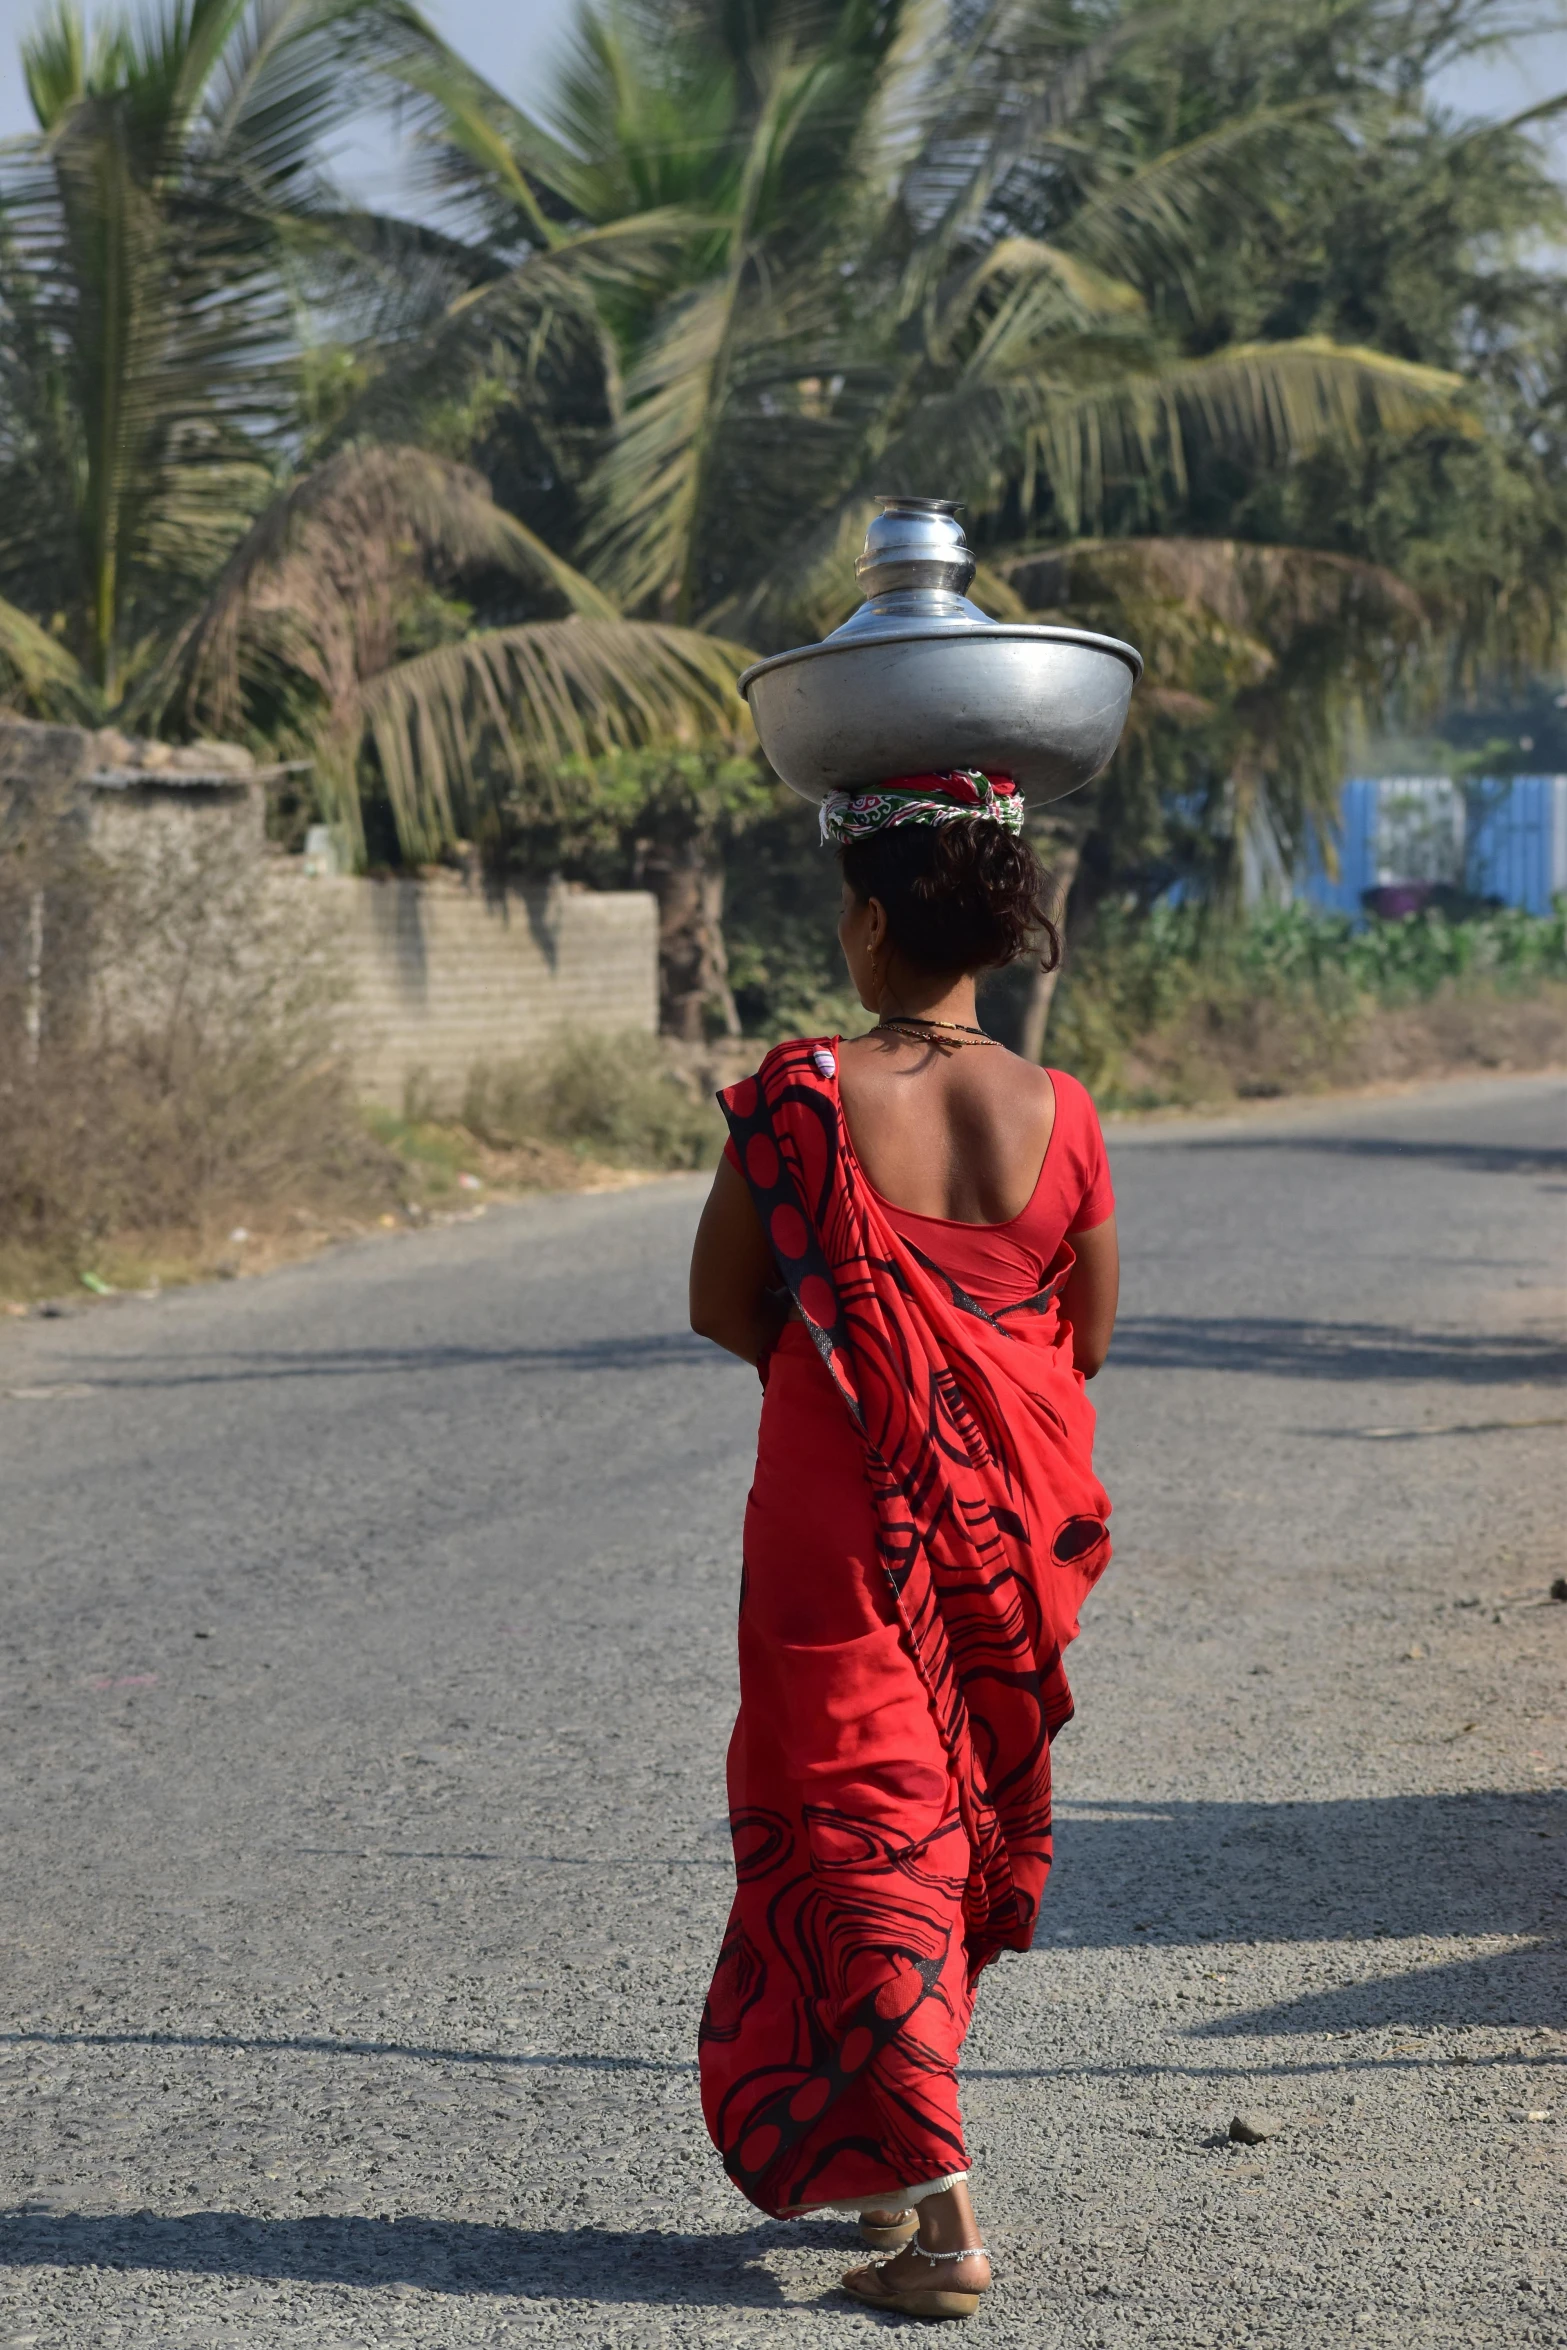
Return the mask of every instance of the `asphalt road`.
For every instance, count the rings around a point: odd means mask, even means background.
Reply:
[[[730,1889],[720,1766],[731,1714],[738,1534],[757,1407],[755,1381],[685,1332],[683,1264],[701,1187],[685,1179],[614,1195],[538,1200],[447,1231],[357,1247],[274,1277],[0,1328],[4,1899],[0,2082],[0,2347],[750,2343],[836,2350],[894,2323],[833,2299],[845,2230],[764,2223],[727,2188],[701,2128],[692,2037]],[[1123,1327],[1097,1395],[1118,1552],[1074,1657],[1079,1716],[1057,1747],[1062,1831],[1038,1949],[988,1976],[966,2061],[966,2105],[997,2284],[973,2337],[1035,2350],[1185,2350],[1244,2343],[1465,2350],[1567,2341],[1567,1830],[1562,1510],[1566,1085],[1506,1080],[1111,1137],[1128,1259]],[[1224,2138],[1237,2108],[1271,2110],[1281,2134],[1255,2149]]]

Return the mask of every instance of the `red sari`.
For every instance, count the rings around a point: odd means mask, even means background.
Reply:
[[[744,1176],[798,1311],[767,1364],[756,1476],[747,1509],[739,1632],[741,1703],[728,1758],[737,1893],[702,2021],[699,2048],[704,2116],[730,2176],[753,2203],[778,2216],[837,2202],[871,2203],[967,2169],[955,2072],[979,1972],[1000,1950],[1029,1947],[1051,1855],[1050,1740],[1072,1712],[1062,1657],[1084,1596],[1109,1561],[1108,1499],[1091,1470],[1093,1418],[1057,1302],[1073,1259],[1065,1248],[1045,1288],[1016,1307],[988,1313],[892,1227],[846,1142],[831,1042],[783,1044],[722,1099]]]

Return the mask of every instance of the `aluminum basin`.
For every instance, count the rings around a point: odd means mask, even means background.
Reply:
[[[1133,647],[1109,637],[1067,627],[989,622],[976,628],[917,624],[856,636],[852,626],[820,644],[791,650],[751,666],[741,678],[763,750],[779,777],[809,801],[904,774],[965,767],[1010,774],[1034,804],[1058,799],[1090,782],[1107,765],[1117,745],[1143,661]]]

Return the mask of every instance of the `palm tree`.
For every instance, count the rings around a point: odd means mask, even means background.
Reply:
[[[735,740],[745,722],[734,680],[746,652],[702,632],[621,619],[610,599],[495,502],[482,475],[414,447],[349,445],[278,493],[241,541],[140,692],[137,708],[155,718],[174,711],[185,726],[216,733],[252,731],[263,709],[274,735],[292,722],[312,749],[321,798],[361,847],[356,779],[362,746],[373,746],[406,854],[430,859],[470,826],[498,780],[513,783],[649,742],[676,747]],[[407,621],[422,588],[476,573],[504,579],[565,608],[564,615],[472,628],[420,652],[407,648]]]
[[[320,141],[363,100],[364,75],[403,58],[425,38],[417,15],[400,0],[189,0],[142,19],[101,20],[91,40],[74,0],[61,0],[22,47],[37,131],[0,149],[0,594],[44,625],[79,665],[81,683],[112,707],[164,629],[205,586],[267,497],[298,421],[300,273],[333,208],[319,173]]]
[[[103,23],[90,44],[73,0],[63,0],[23,50],[39,131],[0,150],[0,681],[41,716],[91,716],[118,708],[142,721],[287,735],[314,755],[326,809],[357,831],[360,741],[373,740],[409,853],[431,853],[455,828],[447,772],[471,776],[474,724],[495,717],[506,759],[553,758],[737,727],[736,653],[713,639],[621,622],[613,602],[492,500],[482,479],[429,451],[368,442],[350,408],[316,430],[320,311],[418,259],[439,266],[441,241],[344,207],[321,172],[321,142],[395,66],[404,78],[445,55],[406,0],[168,0],[160,16]],[[429,583],[458,584],[476,572],[504,582],[514,624],[465,636],[444,661],[407,659],[407,614]],[[569,254],[534,273],[551,310],[591,319],[573,287]],[[498,313],[540,332],[533,284],[523,304],[511,285],[481,323],[492,342]],[[466,323],[448,272],[441,282],[447,345]],[[420,797],[420,745],[435,753],[433,796]]]
[[[1087,525],[1161,522],[1211,453],[1252,466],[1451,413],[1455,379],[1438,369],[1312,336],[1191,350],[1180,298],[1197,254],[1290,156],[1337,136],[1316,110],[1259,104],[1193,139],[1167,139],[1140,155],[1110,137],[1092,104],[1137,22],[1089,44],[1075,30],[1039,38],[1050,12],[999,0],[978,15],[928,1],[738,10],[705,4],[586,10],[548,123],[524,114],[462,69],[418,68],[439,186],[466,213],[490,301],[517,289],[569,238],[646,229],[640,267],[590,285],[606,339],[605,430],[582,453],[574,488],[576,557],[621,604],[773,646],[835,624],[853,602],[849,560],[879,490],[932,486],[964,496],[991,557],[977,591],[1003,612],[1026,609],[1002,568],[1017,543],[1073,537]],[[469,299],[427,324],[424,358],[448,335],[457,365]],[[523,395],[536,415],[548,400],[537,381]]]

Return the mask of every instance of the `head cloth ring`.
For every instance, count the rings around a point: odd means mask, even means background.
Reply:
[[[989,819],[1016,833],[1023,829],[1024,805],[1010,776],[970,770],[900,776],[855,792],[830,792],[821,804],[821,841],[842,845],[883,829],[912,823],[941,824],[963,818]]]

